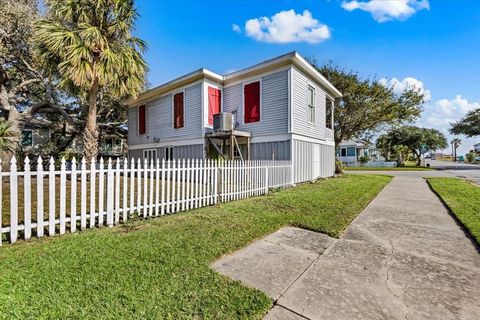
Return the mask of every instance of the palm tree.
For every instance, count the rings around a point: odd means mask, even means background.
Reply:
[[[0,151],[3,152],[7,151],[8,152],[13,152],[15,149],[15,138],[16,134],[15,133],[12,129],[12,125],[13,124],[8,121],[4,120],[0,120]]]
[[[119,97],[136,96],[143,87],[147,67],[142,55],[146,47],[144,41],[131,35],[135,21],[138,16],[132,0],[85,0],[79,1],[45,0],[49,12],[47,18],[39,21],[36,25],[36,37],[39,52],[46,70],[53,75],[59,76],[61,80],[60,85],[74,94],[78,94],[88,102],[88,108],[85,129],[83,135],[85,157],[89,160],[96,157],[98,151],[97,108],[97,100],[100,92],[107,92]]]
[[[451,140],[451,144],[454,150],[454,161],[458,160],[457,159],[457,150],[459,146],[460,146],[462,142],[461,139],[457,138],[455,138]]]

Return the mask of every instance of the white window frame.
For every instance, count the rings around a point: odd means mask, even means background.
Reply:
[[[328,111],[327,105],[328,107],[327,101],[330,101],[331,109],[331,127],[330,129],[327,125],[327,121],[326,120],[325,125],[326,129],[333,130],[334,124],[334,100],[327,95],[326,97],[325,108],[325,119],[327,119],[327,109]]]
[[[307,89],[307,122],[311,124],[315,124],[316,116],[316,88],[312,84],[308,84]],[[313,102],[312,99],[312,97],[313,98]],[[313,97],[312,96],[313,93]]]
[[[147,163],[150,164],[152,159],[155,164],[155,162],[157,158],[157,149],[144,149],[143,152],[143,156],[144,160],[147,159]],[[147,154],[149,154],[153,157],[152,158],[148,158]]]
[[[186,99],[186,95],[185,88],[182,89],[174,92],[172,92],[171,105],[172,117],[171,124],[173,129],[176,130],[184,129],[186,126],[186,105],[185,103]],[[175,95],[180,93],[183,93],[183,118],[184,116],[183,123],[183,127],[179,128],[175,128],[174,125],[175,122],[174,107]]]
[[[257,78],[252,80],[251,80],[242,84],[242,116],[241,123],[246,126],[251,125],[262,123],[263,119],[263,104],[262,99],[263,101],[262,90],[263,87],[262,78]],[[254,82],[259,82],[260,100],[260,120],[256,122],[246,123],[245,120],[245,86],[249,84],[256,83]],[[237,116],[238,118],[238,113]]]
[[[148,106],[147,104],[142,104],[137,106],[137,135],[139,136],[143,136],[148,134]],[[140,111],[139,113],[140,107],[140,106],[144,105],[145,107],[145,132],[144,134],[140,134],[139,130],[140,126]]]
[[[341,147],[340,150],[340,157],[347,157],[347,148],[345,147]],[[342,151],[345,150],[345,155],[342,155]]]

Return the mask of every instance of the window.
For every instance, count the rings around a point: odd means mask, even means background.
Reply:
[[[347,152],[346,148],[341,148],[341,154],[339,154],[343,157],[345,157],[347,153]]]
[[[354,147],[348,147],[347,150],[347,156],[356,156],[356,148]]]
[[[313,123],[315,123],[315,88],[309,85],[308,88],[308,122]]]
[[[333,101],[329,98],[327,96],[326,101],[326,127],[329,129],[333,129]]]
[[[147,162],[149,165],[152,161],[155,162],[157,158],[157,150],[155,149],[148,149],[143,151],[144,159],[145,160],[147,160]]]
[[[24,146],[32,146],[33,144],[33,132],[30,130],[23,130],[21,133],[21,145]]]
[[[173,122],[174,120],[174,128],[176,129],[183,128],[184,126],[184,95],[183,91],[178,93],[174,94],[173,99],[174,117]]]
[[[144,105],[142,105],[138,107],[138,134],[141,135],[145,134],[146,132],[146,106]]]
[[[244,123],[251,123],[260,121],[260,82],[259,81],[251,83],[244,86]]]
[[[164,148],[165,153],[165,157],[164,157],[166,161],[173,161],[174,157],[173,156],[173,146],[169,146]]]
[[[216,88],[210,87],[208,87],[208,124],[213,125],[213,116],[221,112],[221,90]]]

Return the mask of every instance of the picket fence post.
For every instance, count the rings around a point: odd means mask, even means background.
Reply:
[[[151,217],[153,216],[153,212],[154,208],[153,209],[154,200],[153,202],[154,194],[154,171],[155,167],[154,166],[154,162],[153,157],[150,161],[149,175],[150,179],[149,184],[149,205],[148,216]]]
[[[37,186],[37,237],[43,237],[44,233],[44,202],[43,204],[44,199],[43,168],[43,160],[39,155],[37,162],[37,172],[36,176]]]
[[[55,203],[56,188],[55,177],[55,165],[53,157],[50,157],[49,168],[49,236],[54,236],[55,232],[56,208]]]
[[[269,165],[265,166],[265,191],[264,189],[265,194],[267,194],[269,190],[269,179],[268,170],[268,166]]]
[[[134,199],[135,177],[135,163],[134,158],[132,158],[130,164],[130,202],[129,215],[132,216],[134,212],[134,203],[135,205]]]
[[[94,228],[96,219],[95,218],[95,214],[96,210],[95,206],[96,190],[96,162],[94,158],[92,158],[90,164],[90,222],[89,226],[90,228]]]
[[[81,199],[80,226],[81,230],[85,230],[86,228],[86,196],[87,192],[86,165],[86,160],[83,156],[81,163],[81,174],[80,172],[81,180]]]
[[[144,181],[143,188],[144,186],[143,195],[144,195],[143,200],[143,217],[145,218],[147,217],[147,213],[148,207],[147,209],[148,201],[148,188],[147,190],[148,184],[148,177],[149,179],[148,172],[148,161],[145,157],[144,162],[144,169],[143,167],[144,172],[143,181]]]
[[[112,160],[110,157],[108,161],[107,172],[107,225],[110,227],[114,226],[113,225],[114,203],[114,173],[112,169]]]
[[[128,191],[128,161],[125,157],[123,163],[123,195],[122,206],[123,204],[122,218],[123,222],[126,222],[128,218],[127,209],[128,211],[128,206],[127,202],[128,194],[127,189]]]
[[[30,161],[27,155],[24,162],[24,229],[24,239],[28,241],[31,237],[31,182]]]
[[[71,177],[71,196],[70,217],[70,229],[71,233],[77,232],[76,231],[77,217],[77,162],[75,157],[74,156],[72,160]]]
[[[142,173],[141,166],[141,162],[140,158],[138,158],[137,163],[137,203],[136,212],[137,210],[137,215],[140,215],[141,205],[141,196],[142,192],[141,187],[142,189],[141,179]]]
[[[104,201],[105,189],[105,185],[104,178],[105,180],[104,166],[104,162],[103,157],[101,157],[99,163],[99,184],[98,205],[98,225],[99,227],[103,226],[104,222]]]
[[[60,235],[61,235],[65,234],[66,228],[66,169],[65,158],[62,158],[61,162],[60,175],[60,209],[59,213],[60,225]]]
[[[160,180],[160,163],[159,158],[156,159],[155,172],[155,216],[158,216],[159,214],[160,197],[159,192],[160,192],[159,188]]]
[[[114,188],[115,196],[115,224],[118,224],[120,221],[120,159],[117,158],[116,162],[115,175],[115,190]]]
[[[162,159],[161,176],[161,209],[160,214],[163,215],[164,215],[165,211],[165,181],[166,177],[165,170],[165,159]]]
[[[10,198],[11,202],[10,207],[10,242],[12,243],[16,242],[18,234],[18,205],[17,201],[18,201],[17,169],[16,160],[14,155],[11,160],[10,173]]]

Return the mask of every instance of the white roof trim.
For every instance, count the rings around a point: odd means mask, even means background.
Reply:
[[[341,92],[337,89],[322,75],[296,51],[286,54],[260,63],[244,69],[230,73],[224,76],[215,73],[205,68],[202,68],[149,90],[141,94],[136,98],[127,99],[124,103],[130,106],[139,105],[157,97],[169,91],[174,90],[179,87],[199,79],[207,78],[222,84],[226,84],[231,82],[270,70],[285,65],[292,64],[296,66],[315,80],[322,85],[324,89],[336,99],[342,96]]]

